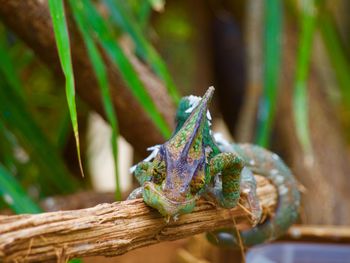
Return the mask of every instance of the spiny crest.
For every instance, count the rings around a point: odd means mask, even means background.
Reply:
[[[206,119],[208,105],[213,95],[214,91],[214,87],[209,87],[209,88],[203,97],[198,104],[193,110],[188,118],[180,130],[166,143],[165,147],[174,154],[175,154],[178,159],[181,156],[189,156],[196,159],[200,157],[202,153],[202,146],[203,130]]]
[[[213,94],[214,88],[210,87],[206,93],[193,110],[181,129],[167,142],[163,145],[162,150],[164,154],[166,165],[166,171],[167,175],[165,184],[163,189],[165,194],[169,199],[179,201],[184,200],[189,190],[192,179],[204,171],[205,165],[205,151],[203,145],[203,134],[206,118],[208,104]]]

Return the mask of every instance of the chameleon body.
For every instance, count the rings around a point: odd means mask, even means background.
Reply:
[[[208,105],[213,95],[214,88],[210,87],[202,99],[194,96],[184,97],[180,102],[176,116],[177,126],[173,135],[167,142],[153,148],[153,152],[150,157],[136,166],[134,172],[136,178],[142,186],[132,192],[129,198],[143,197],[145,203],[156,209],[169,220],[172,216],[175,220],[179,215],[191,212],[194,208],[196,200],[202,196],[211,200],[214,199],[219,206],[226,208],[231,208],[236,206],[241,193],[246,195],[252,211],[254,224],[259,222],[261,215],[261,210],[256,193],[256,183],[253,174],[258,174],[266,177],[276,185],[279,195],[277,212],[272,218],[248,231],[241,232],[244,245],[251,245],[273,239],[283,234],[290,225],[296,220],[300,198],[296,182],[290,171],[277,155],[257,146],[246,144],[230,144],[223,140],[215,140],[210,129],[210,116],[208,110]],[[224,229],[211,234],[211,241],[220,245],[232,245],[237,244],[233,229]]]

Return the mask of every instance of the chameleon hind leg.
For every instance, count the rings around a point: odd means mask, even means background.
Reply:
[[[231,208],[236,206],[238,202],[240,195],[240,178],[241,172],[243,168],[243,161],[234,153],[220,153],[210,160],[209,171],[211,178],[221,173],[221,185],[216,182],[214,187],[209,189],[209,191],[215,198],[219,205],[225,208]]]
[[[252,224],[254,226],[258,224],[261,218],[262,210],[258,199],[256,190],[257,186],[256,185],[256,181],[254,176],[250,169],[246,167],[244,167],[241,172],[240,190],[238,191],[245,196],[250,207]],[[239,235],[238,231],[234,228],[226,228],[222,229],[219,229],[209,233],[207,233],[207,237],[210,242],[215,245],[225,246],[229,247],[233,244],[237,245],[239,239],[238,235]]]
[[[221,178],[222,182],[215,182],[214,188],[209,191],[214,194],[223,207],[234,207],[237,203],[241,193],[246,196],[248,202],[251,209],[253,225],[258,224],[261,217],[262,210],[257,197],[256,189],[257,187],[255,177],[249,168],[243,166],[242,160],[234,153],[225,152],[215,156],[212,160],[211,166],[214,167],[211,172],[212,176],[217,174],[221,169]],[[207,234],[207,237],[210,242],[214,244],[229,245],[233,243],[237,245],[237,232],[232,227],[227,229],[221,229]],[[231,192],[229,195],[229,200],[225,200],[225,192],[227,196],[227,192]]]
[[[240,191],[246,198],[248,202],[252,216],[252,225],[254,226],[258,224],[260,220],[262,215],[262,211],[256,189],[257,189],[257,186],[255,178],[252,172],[249,168],[245,167],[242,170],[241,174]]]

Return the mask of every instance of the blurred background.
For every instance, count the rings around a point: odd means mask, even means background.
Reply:
[[[163,142],[169,138],[175,126],[174,118],[177,103],[181,97],[192,94],[200,96],[212,85],[216,88],[215,97],[210,109],[213,117],[213,129],[231,141],[259,144],[281,155],[297,177],[303,194],[299,224],[348,225],[350,221],[350,161],[349,157],[350,105],[349,21],[350,3],[344,0],[327,1],[317,0],[302,1],[290,0],[201,1],[129,0],[77,0],[63,1],[0,0],[0,214],[27,213],[85,208],[104,202],[124,199],[132,189],[138,186],[129,171],[129,167],[148,156],[146,148]],[[111,259],[97,258],[98,262],[138,262],[139,257],[155,262],[151,255],[157,252],[159,262],[222,262],[232,257],[234,252],[212,248],[201,235],[190,239],[166,243],[134,251],[123,256]],[[79,165],[79,153],[85,177],[83,179]]]

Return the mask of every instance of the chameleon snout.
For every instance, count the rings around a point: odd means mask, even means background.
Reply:
[[[143,189],[143,198],[146,203],[150,206],[156,209],[164,216],[176,216],[181,214],[190,213],[194,209],[195,203],[195,197],[180,202],[172,200],[165,195],[162,189],[162,186],[151,182],[145,182]]]

